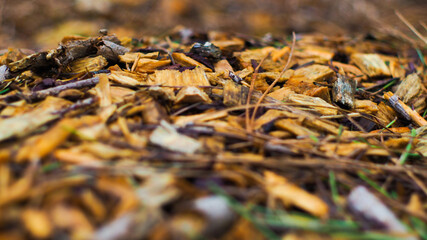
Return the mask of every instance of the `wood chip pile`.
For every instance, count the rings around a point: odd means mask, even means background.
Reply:
[[[9,48],[0,57],[0,239],[427,239],[427,145],[426,64],[425,49],[411,47],[396,39],[385,37],[352,38],[305,35],[269,39],[245,38],[217,32],[199,35],[144,38],[143,42],[129,38],[119,39],[113,35],[85,38],[72,36],[64,38],[57,49],[34,53]]]

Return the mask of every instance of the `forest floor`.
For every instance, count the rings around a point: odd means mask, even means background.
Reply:
[[[395,16],[409,31],[373,31],[369,34],[331,35],[320,33],[266,34],[262,36],[218,31],[198,31],[180,26],[163,34],[138,36],[130,32],[103,29],[88,36],[62,34],[57,47],[48,42],[29,49],[28,44],[37,42],[36,38],[19,42],[27,48],[9,48],[0,51],[0,239],[427,239],[427,65],[427,39],[398,11]]]

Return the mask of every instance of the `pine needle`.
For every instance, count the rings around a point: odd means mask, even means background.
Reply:
[[[427,39],[411,24],[400,12],[396,10],[395,13],[404,24],[420,39],[427,45]]]

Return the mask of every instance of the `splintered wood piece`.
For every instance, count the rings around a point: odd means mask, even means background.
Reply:
[[[335,61],[332,61],[332,66],[337,68],[338,69],[342,69],[345,73],[350,74],[353,76],[361,76],[365,74],[360,70],[360,69],[353,65],[343,63]]]
[[[337,155],[340,156],[356,156],[362,153],[366,155],[383,156],[387,156],[389,155],[388,151],[384,149],[372,148],[367,144],[365,143],[358,143],[354,142],[352,143],[342,143],[338,144],[332,143],[323,144],[320,146],[320,150],[324,152],[325,152],[326,155],[331,156]]]
[[[307,91],[317,87],[317,86],[312,83],[324,81],[330,78],[334,75],[334,71],[327,66],[315,64],[310,66],[297,69],[292,76],[284,85],[284,87],[288,87],[292,90],[296,92],[301,94]]]
[[[135,94],[135,91],[132,90],[128,88],[115,86],[110,86],[110,89],[112,101],[114,103],[122,102],[125,99],[130,97]]]
[[[83,204],[92,214],[96,220],[96,221],[100,221],[104,220],[107,214],[107,210],[106,208],[103,204],[100,198],[96,196],[96,194],[92,191],[87,189],[86,191],[85,189],[81,195],[81,199]]]
[[[165,86],[179,87],[186,86],[211,86],[208,80],[204,70],[200,68],[197,68],[192,70],[186,70],[182,72],[175,70],[163,70],[155,72],[155,78],[150,81],[149,80],[149,84],[153,84]]]
[[[144,58],[142,58],[138,60],[135,70],[137,72],[141,72],[143,73],[148,72],[152,72],[157,69],[161,67],[169,65],[171,62],[171,60],[159,60]]]
[[[177,130],[170,124],[163,120],[162,119],[160,126],[155,129],[150,136],[150,142],[168,150],[183,153],[187,153],[191,154],[202,149],[202,144],[195,139],[186,136],[177,132]]]
[[[138,105],[133,107],[127,111],[126,116],[130,116],[134,115],[138,113],[142,113],[143,122],[146,124],[160,124],[161,120],[167,120],[168,118],[165,108],[157,102],[157,101],[150,97],[146,97],[146,98],[142,100],[141,105]]]
[[[386,126],[392,121],[396,118],[397,118],[397,114],[395,110],[390,106],[383,102],[380,102],[377,107],[378,107],[378,111],[376,115],[377,118],[383,126]],[[394,124],[393,126],[395,126]]]
[[[155,86],[153,87],[149,87],[148,92],[149,90],[150,95],[157,99],[162,99],[173,102],[173,100],[174,102],[176,97],[175,94],[174,89],[170,87],[165,87]]]
[[[112,104],[111,94],[110,87],[110,83],[106,74],[100,74],[99,77],[99,82],[94,88],[98,97],[100,100],[100,107],[106,107]]]
[[[301,137],[319,136],[320,134],[305,127],[303,127],[301,121],[296,120],[292,119],[282,119],[275,121],[274,125],[278,128],[289,132],[296,136]]]
[[[142,73],[133,72],[125,71],[121,70],[118,66],[109,67],[110,73],[107,77],[114,82],[121,84],[133,86],[144,84],[146,83],[147,79],[147,75]]]
[[[178,126],[184,126],[188,124],[199,123],[205,122],[213,120],[220,119],[224,118],[228,116],[226,112],[220,111],[211,112],[213,111],[207,111],[209,112],[204,113],[186,116],[178,116],[171,118],[174,120],[174,124]]]
[[[175,101],[176,104],[185,103],[194,103],[198,102],[207,103],[212,103],[212,101],[206,93],[202,90],[198,88],[193,86],[188,86],[190,87],[185,87],[183,88],[177,93]]]
[[[412,193],[414,194],[411,194],[409,201],[406,207],[410,212],[415,213],[419,212],[420,213],[423,215],[427,215],[426,211],[424,209],[423,203],[420,197],[417,193]]]
[[[120,200],[118,204],[112,213],[116,217],[120,216],[126,213],[136,210],[136,208],[140,206],[140,202],[137,195],[136,191],[134,191],[132,186],[130,182],[126,181],[120,181],[120,179],[115,180],[114,178],[99,178],[96,183],[96,187],[98,190],[110,195]]]
[[[424,110],[426,106],[426,102],[425,101],[426,97],[424,96],[426,92],[425,88],[423,85],[422,81],[416,73],[415,73],[408,75],[401,83],[398,87],[395,93],[404,103],[409,104],[415,108],[415,110],[420,111]]]
[[[406,72],[404,68],[402,68],[402,59],[400,58],[394,58],[390,60],[389,61],[389,67],[391,75],[394,78],[401,78],[401,79],[405,78]]]
[[[275,121],[278,118],[286,116],[282,111],[273,109],[268,110],[268,111],[258,118],[256,120],[254,124],[254,129],[256,130],[260,128],[264,125],[271,122]]]
[[[249,90],[248,88],[242,85],[236,83],[232,81],[227,81],[224,87],[223,96],[223,101],[224,105],[231,107],[231,106],[235,106],[242,105],[246,104],[247,99]]]
[[[70,149],[58,149],[53,152],[53,156],[60,161],[65,163],[74,164],[82,166],[93,167],[100,167],[102,164],[102,159],[98,158],[93,155],[92,154],[83,152],[81,149],[77,148],[74,148]]]
[[[264,58],[270,53],[277,51],[278,50],[274,48],[269,46],[267,47],[256,49],[250,49],[240,52],[234,52],[234,56],[238,58],[239,59],[241,63],[245,63],[247,66],[245,67],[249,67],[251,63],[252,60],[260,61]]]
[[[411,120],[419,126],[422,126],[427,125],[427,121],[415,111],[410,108],[395,95],[391,92],[386,92],[388,93],[384,93],[384,98],[389,101],[390,105],[407,120]]]
[[[204,71],[208,72],[212,72],[212,70],[201,63],[197,61],[192,58],[187,56],[183,53],[179,53],[175,52],[171,54],[175,62],[181,64],[182,66],[189,67],[199,67],[203,69]]]
[[[117,120],[117,124],[124,137],[129,144],[133,146],[138,148],[142,148],[146,146],[147,144],[147,138],[145,135],[141,135],[136,132],[131,132],[128,125],[128,121],[123,117],[119,117]]]
[[[0,122],[0,141],[7,139],[14,136],[18,137],[28,135],[41,126],[50,121],[58,118],[61,116],[57,112],[72,104],[69,101],[59,98],[49,96],[33,110],[29,112],[13,117],[4,119]]]
[[[384,143],[388,148],[393,149],[403,149],[411,142],[411,138],[407,137],[404,137],[400,138],[391,138],[385,141]],[[418,141],[418,140],[415,139],[412,141],[414,145],[417,145]]]
[[[333,49],[317,46],[311,45],[310,45],[302,47],[302,52],[296,52],[296,56],[298,57],[305,58],[314,58],[316,62],[326,62],[330,61],[333,57],[334,55],[334,51]]]
[[[50,153],[67,139],[69,135],[78,128],[83,125],[89,126],[98,123],[101,119],[96,116],[86,116],[79,119],[69,119],[67,118],[60,121],[56,125],[46,132],[33,138],[31,138],[24,143],[24,144],[19,150],[16,156],[16,161],[20,162],[24,160],[38,160],[42,158]]]
[[[138,153],[129,149],[122,149],[114,147],[113,146],[97,142],[93,142],[91,143],[87,143],[83,145],[76,147],[77,149],[82,151],[83,154],[88,153],[92,155],[101,159],[127,158],[136,157],[142,155]]]
[[[251,67],[249,68],[245,68],[239,71],[235,72],[236,76],[241,77],[239,78],[244,79],[250,76],[254,71],[255,70]]]
[[[77,74],[87,72],[91,72],[98,71],[104,68],[104,67],[108,65],[108,63],[106,59],[102,56],[98,56],[94,57],[91,57],[83,58],[76,60],[72,62],[66,67],[65,71],[66,73]]]
[[[4,118],[11,117],[15,116],[20,115],[33,109],[34,107],[33,105],[27,104],[25,100],[21,100],[11,103],[8,104],[10,105],[6,107],[1,111],[0,116]]]
[[[94,231],[94,227],[84,212],[80,209],[76,207],[72,206],[66,206],[63,202],[52,207],[51,214],[52,223],[59,229],[66,229],[70,231],[72,235],[76,238],[83,239],[87,239],[91,237]]]
[[[377,104],[369,100],[357,100],[353,103],[355,103],[355,109],[356,111],[368,114],[375,114],[378,112],[378,108]]]
[[[265,185],[266,190],[273,197],[277,198],[281,200],[285,206],[292,205],[302,209],[315,216],[322,218],[327,218],[329,215],[329,208],[327,204],[321,199],[315,195],[308,192],[294,184],[284,177],[278,175],[271,171],[264,171]]]
[[[45,211],[40,210],[36,209],[27,209],[23,211],[22,216],[22,220],[24,225],[33,237],[45,239],[43,238],[47,238],[51,235],[53,231],[53,227],[51,221],[50,221],[48,216]]]
[[[320,98],[316,97],[311,97],[306,95],[300,94],[290,94],[287,101],[294,103],[298,103],[300,107],[307,107],[314,110],[318,113],[324,115],[335,115],[339,112],[338,111],[335,106],[332,105],[328,103],[324,100]]]
[[[345,76],[346,75],[337,74],[337,80],[333,83],[332,94],[333,101],[339,105],[340,106],[347,109],[353,109],[355,105],[354,100],[354,95],[356,91],[356,88],[357,82],[354,80]]]
[[[295,94],[295,92],[291,90],[287,87],[283,87],[279,89],[268,94],[267,96],[268,96],[280,101],[287,100],[291,94]]]
[[[229,72],[233,72],[233,68],[232,67],[228,61],[229,60],[223,59],[214,64],[215,69],[215,73],[216,72],[220,74],[224,74],[222,75],[228,76],[229,74]]]
[[[264,240],[265,236],[261,231],[257,229],[251,221],[247,220],[243,217],[240,217],[236,223],[235,222],[234,227],[229,230],[229,231],[221,238],[225,240],[242,239]]]
[[[290,53],[291,48],[288,46],[286,46],[281,49],[277,51],[272,52],[271,57],[274,62],[276,62],[283,58],[286,54]]]
[[[237,51],[243,48],[245,44],[245,43],[242,39],[236,38],[231,38],[233,39],[225,40],[217,40],[211,41],[211,43],[219,48],[220,48],[221,51],[226,52]]]
[[[137,52],[129,52],[119,56],[120,61],[126,63],[133,64],[136,60],[145,58],[150,59],[154,59],[158,58],[159,54],[159,52],[153,52],[145,54]]]
[[[331,104],[332,104],[331,95],[328,87],[315,87],[317,88],[312,88],[312,89],[305,92],[306,95],[314,97],[318,97],[322,99]]]
[[[415,150],[420,153],[425,157],[427,157],[427,137],[426,139],[427,131],[427,126],[424,126],[417,129],[417,133],[418,141],[415,146]]]
[[[351,60],[366,74],[370,77],[386,76],[390,76],[390,72],[387,66],[378,54],[368,54],[356,53],[351,55]]]
[[[295,70],[293,75],[291,79],[305,78],[310,82],[318,82],[323,81],[333,76],[334,72],[327,66],[320,65],[316,64],[307,67],[297,68],[299,69]]]
[[[259,79],[266,80],[264,81],[268,80],[272,82],[273,81],[280,76],[279,81],[278,79],[278,83],[282,83],[287,81],[288,80],[293,76],[294,72],[294,70],[290,69],[286,71],[285,72],[281,77],[280,74],[280,72],[268,72],[258,73],[257,76],[257,80]]]

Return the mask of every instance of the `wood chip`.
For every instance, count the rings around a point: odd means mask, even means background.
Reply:
[[[311,194],[295,185],[291,183],[285,178],[270,171],[264,171],[265,182],[265,186],[268,193],[274,197],[278,198],[282,201],[285,206],[289,205],[293,205],[302,209],[306,211],[315,216],[323,218],[327,218],[329,214],[329,208],[327,204],[322,200],[316,196]]]
[[[194,139],[178,133],[174,127],[165,121],[162,121],[160,126],[154,130],[150,137],[150,141],[154,144],[159,145],[166,149],[183,153],[194,153],[197,151],[201,150],[202,145],[198,141]]]
[[[351,55],[351,59],[361,70],[363,72],[369,76],[370,77],[387,76],[391,76],[390,72],[388,68],[384,62],[380,57],[378,54],[366,54],[356,53]]]

